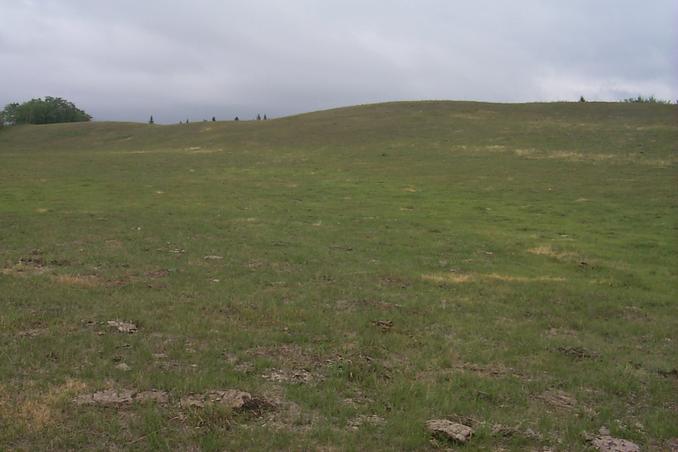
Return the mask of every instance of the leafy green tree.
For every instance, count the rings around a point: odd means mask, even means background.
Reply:
[[[73,103],[61,98],[49,97],[39,98],[22,103],[11,103],[5,106],[1,114],[3,122],[11,124],[40,124],[89,121],[91,120],[91,116],[82,110],[78,109]]]
[[[20,104],[16,103],[11,103],[6,105],[4,109],[0,112],[0,121],[4,124],[15,124],[16,122],[17,110]]]

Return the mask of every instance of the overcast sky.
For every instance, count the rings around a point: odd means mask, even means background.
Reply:
[[[0,104],[50,95],[67,98],[99,120],[147,120],[152,113],[158,122],[176,122],[182,119],[250,117],[259,113],[277,116],[332,107],[393,100],[452,99],[510,102],[576,100],[581,94],[591,100],[615,100],[640,94],[678,100],[678,0],[201,0],[0,0]]]

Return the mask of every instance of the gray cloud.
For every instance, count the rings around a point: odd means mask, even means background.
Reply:
[[[163,0],[99,2],[88,0],[0,0],[0,103],[50,95],[68,98],[101,120],[146,120],[151,113],[162,123],[183,119],[250,117],[258,112],[279,115],[359,103],[412,99],[468,99],[492,101],[574,100],[581,94],[593,100],[613,100],[639,94],[678,99],[677,1],[671,0],[594,0],[453,1],[445,0],[325,0],[181,1]]]

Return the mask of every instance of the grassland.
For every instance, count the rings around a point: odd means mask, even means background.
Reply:
[[[352,107],[266,121],[215,122],[166,126],[119,123],[94,123],[6,127],[0,133],[0,449],[39,450],[109,449],[154,450],[222,449],[426,450],[437,446],[423,425],[431,418],[454,418],[476,429],[465,450],[581,450],[588,447],[583,432],[596,433],[602,427],[649,450],[666,450],[678,435],[678,220],[678,108],[666,105],[575,103],[510,105],[446,102],[415,102]],[[226,388],[246,391],[257,401],[244,409],[181,406],[184,398]],[[104,390],[167,391],[167,401],[137,401],[110,406],[77,404],[78,397]],[[135,334],[121,333],[107,321],[129,321],[137,327]]]

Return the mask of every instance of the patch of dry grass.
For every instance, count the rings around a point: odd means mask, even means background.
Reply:
[[[549,245],[543,245],[528,249],[529,253],[537,255],[552,257],[559,260],[568,260],[577,257],[577,254],[572,252],[555,250]]]
[[[561,277],[543,276],[530,277],[509,275],[495,273],[483,274],[469,274],[447,273],[422,274],[422,278],[427,281],[444,284],[448,283],[453,284],[459,284],[473,282],[477,282],[485,280],[495,280],[507,282],[529,283],[536,282],[563,282],[567,280]]]

